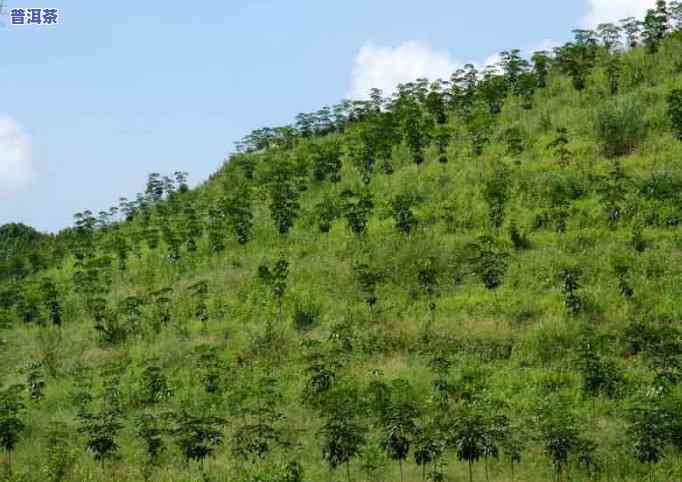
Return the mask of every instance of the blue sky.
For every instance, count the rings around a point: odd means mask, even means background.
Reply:
[[[284,0],[167,2],[120,0],[116,2],[5,0],[5,11],[14,7],[60,8],[59,25],[12,27],[5,16],[0,32],[0,224],[14,221],[53,231],[70,225],[73,213],[88,208],[94,211],[110,207],[123,195],[131,197],[143,188],[147,173],[187,170],[193,182],[200,182],[217,169],[231,150],[234,142],[256,127],[289,123],[298,112],[315,110],[345,97],[361,95],[371,85],[385,88],[421,75],[437,76],[466,62],[483,63],[498,51],[514,47],[529,50],[568,40],[571,28],[639,13],[652,2],[641,0],[515,1],[357,0],[331,1]]]

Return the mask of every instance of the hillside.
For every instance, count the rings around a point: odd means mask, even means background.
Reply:
[[[194,190],[187,187],[186,174],[150,175],[145,192],[106,211],[77,213],[75,227],[45,238],[21,226],[0,228],[0,475],[11,481],[398,481],[682,480],[682,28],[679,5],[659,3],[643,22],[576,31],[576,39],[552,52],[536,52],[529,62],[515,50],[503,52],[501,64],[480,72],[468,65],[446,81],[415,80],[387,98],[375,90],[370,100],[349,102],[298,117],[292,126],[259,129],[246,137],[215,175]]]

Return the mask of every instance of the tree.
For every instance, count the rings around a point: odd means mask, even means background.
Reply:
[[[186,203],[184,210],[184,214],[181,227],[181,233],[188,252],[195,252],[197,249],[197,240],[200,239],[203,233],[203,228],[202,221],[198,216],[196,211],[193,205]]]
[[[152,327],[155,333],[159,333],[162,327],[166,326],[170,322],[172,317],[171,312],[171,301],[170,297],[173,291],[171,288],[164,288],[160,290],[152,292],[150,295],[153,307],[152,309],[153,313]]]
[[[486,440],[485,424],[483,415],[471,407],[463,407],[462,411],[456,415],[452,423],[450,438],[450,444],[455,448],[457,457],[460,461],[468,463],[469,481],[473,481],[473,464],[477,462],[484,456],[484,452]]]
[[[262,263],[258,269],[258,274],[259,278],[264,284],[270,288],[272,294],[277,301],[279,317],[280,323],[282,320],[282,314],[283,300],[287,286],[287,280],[289,272],[289,263],[282,255],[275,263],[271,269],[266,263]]]
[[[162,199],[164,192],[164,186],[159,173],[152,173],[148,175],[147,185],[146,183],[145,193],[150,203],[154,204],[158,202]]]
[[[557,161],[562,167],[566,167],[570,160],[572,153],[567,147],[569,143],[568,132],[566,128],[557,128],[556,137],[547,145],[547,149],[553,151],[557,157]]]
[[[521,100],[521,107],[526,110],[529,110],[533,108],[534,100],[534,94],[537,87],[537,80],[534,74],[530,72],[523,72],[516,82],[514,92]]]
[[[617,396],[620,386],[623,380],[620,372],[614,363],[599,354],[595,346],[595,341],[592,336],[582,336],[577,351],[577,367],[583,378],[583,391],[587,394],[593,397],[603,393],[609,397],[613,397]]]
[[[497,74],[497,70],[494,66],[490,66],[483,72],[483,78],[479,83],[477,89],[479,95],[487,106],[489,114],[494,116],[500,113],[505,99],[510,90],[510,84],[504,76]]]
[[[408,93],[398,93],[397,108],[398,116],[401,120],[401,125],[404,139],[412,155],[413,162],[417,165],[421,165],[424,161],[424,150],[429,143],[433,126],[431,117],[425,115],[416,99]]]
[[[639,253],[643,252],[647,249],[648,243],[643,235],[642,230],[642,226],[636,223],[632,228],[631,234],[629,238],[629,243],[634,250]]]
[[[530,249],[531,243],[528,238],[526,233],[521,231],[517,225],[516,222],[512,221],[509,228],[509,236],[512,243],[517,251],[521,251],[525,250]]]
[[[319,352],[313,352],[305,356],[309,366],[305,370],[308,376],[303,393],[303,401],[307,404],[317,408],[321,407],[325,397],[336,381],[337,375],[337,370],[342,364],[333,358],[335,357],[328,357]]]
[[[401,481],[404,480],[403,471],[403,462],[407,457],[417,430],[415,421],[419,413],[415,401],[415,393],[411,390],[408,382],[404,380],[395,380],[390,387],[388,403],[379,405],[377,410],[378,422],[382,432],[382,436],[380,444],[390,459],[398,461],[400,467]]]
[[[347,475],[347,481],[351,481],[350,466],[351,460],[357,456],[365,442],[365,434],[367,430],[357,421],[358,401],[357,394],[354,389],[342,388],[332,394],[325,408],[324,422],[319,434],[322,439],[322,457],[329,465],[332,470],[345,464]]]
[[[34,289],[32,284],[24,283],[21,288],[17,293],[14,305],[18,318],[25,323],[40,322],[40,303],[38,295]]]
[[[561,480],[562,473],[569,460],[569,456],[579,448],[582,440],[579,434],[575,418],[571,412],[564,406],[548,406],[542,409],[539,415],[540,431],[544,447],[545,454],[550,458],[554,469],[554,477],[557,482]]]
[[[682,89],[675,89],[670,92],[667,99],[668,107],[668,115],[671,121],[674,134],[682,142]]]
[[[197,371],[197,376],[202,383],[205,391],[209,394],[220,394],[223,388],[221,379],[223,374],[227,369],[224,363],[219,357],[217,353],[216,347],[207,345],[200,345],[195,350],[197,357],[196,367]]]
[[[666,0],[657,0],[655,9],[648,10],[643,23],[643,32],[644,42],[647,47],[648,52],[655,53],[658,49],[660,43],[667,33],[669,26],[669,19]]]
[[[357,194],[351,191],[347,191],[341,194],[345,198],[344,211],[348,226],[352,232],[358,235],[366,234],[368,223],[374,207],[373,197],[370,191],[364,190]]]
[[[676,31],[682,31],[682,2],[678,1],[674,1],[669,3],[669,12],[670,18],[674,24],[673,26]]]
[[[116,438],[123,426],[121,422],[122,414],[117,394],[115,398],[106,401],[104,406],[100,411],[94,412],[83,409],[79,411],[78,416],[81,425],[78,430],[87,436],[86,446],[93,454],[95,460],[102,462],[107,459],[115,456],[119,449],[119,445]],[[118,389],[110,386],[110,390],[116,390]]]
[[[607,177],[603,178],[601,186],[597,189],[605,209],[608,225],[611,229],[615,229],[621,220],[624,210],[623,206],[626,200],[627,188],[629,181],[628,177],[622,168],[620,163],[616,160],[613,164],[613,167]]]
[[[410,193],[404,193],[397,196],[390,202],[391,212],[395,222],[396,229],[406,235],[410,234],[417,224],[417,220],[411,209],[415,201],[415,196]]]
[[[490,290],[494,290],[501,284],[508,267],[508,261],[509,255],[505,252],[499,249],[495,240],[489,236],[481,236],[477,244],[473,246],[476,251],[476,255],[472,260],[476,272],[480,277],[486,288]]]
[[[661,403],[652,402],[633,407],[628,414],[629,425],[627,433],[633,455],[642,463],[648,464],[650,468],[650,474],[654,472],[656,464],[665,457],[665,450],[670,438],[671,420],[675,420],[671,413]]]
[[[590,55],[596,55],[595,51],[598,45],[598,37],[597,32],[589,29],[575,29],[573,31],[575,42],[576,44],[585,46],[590,49]]]
[[[347,156],[360,174],[364,184],[369,184],[372,175],[374,171],[377,156],[375,142],[373,142],[370,126],[366,123],[362,123],[351,130],[348,136],[347,142],[345,143]]]
[[[529,63],[521,57],[519,49],[511,49],[513,50],[501,52],[500,57],[501,58],[500,65],[504,73],[506,80],[511,87],[513,92],[516,84],[521,75],[529,68]]]
[[[445,480],[441,471],[439,471],[439,461],[442,457],[447,447],[447,438],[443,432],[443,428],[438,420],[430,419],[424,425],[418,426],[415,434],[413,443],[414,447],[413,451],[415,463],[422,468],[422,477],[425,481],[427,475],[426,470],[428,464],[433,464],[433,471],[430,475],[430,480]]]
[[[538,77],[530,71],[531,65],[526,59],[522,58],[518,49],[514,49],[509,51],[504,51],[500,54],[501,60],[499,65],[504,73],[504,80],[507,85],[507,90],[512,94],[522,99],[522,107],[526,109],[532,108],[532,99],[535,88],[539,86]],[[500,89],[500,93],[505,92],[505,89]]]
[[[443,125],[447,123],[447,116],[445,100],[446,94],[447,83],[441,80],[437,80],[431,83],[428,94],[425,101],[425,106],[427,110],[434,118],[437,125]]]
[[[158,248],[161,236],[160,237],[159,229],[151,226],[142,230],[140,233],[141,238],[145,241],[147,245],[150,250],[154,250]]]
[[[574,268],[564,268],[559,273],[559,277],[561,284],[561,289],[564,299],[564,304],[569,315],[574,316],[578,314],[582,309],[583,303],[577,292],[580,288],[579,279],[579,271]]]
[[[94,328],[98,333],[103,344],[115,345],[124,342],[129,333],[127,327],[120,323],[119,318],[119,314],[114,310],[107,306],[107,301],[101,297],[97,297],[88,301],[87,309],[93,317],[95,324]]]
[[[327,233],[331,230],[332,223],[338,218],[341,213],[341,208],[333,198],[329,196],[325,196],[316,206],[316,211],[318,215],[319,222],[318,225],[320,232]]]
[[[41,241],[45,239],[46,235],[40,233],[32,227],[19,223],[10,223],[0,226],[0,261],[5,261],[22,254],[28,252],[34,248],[39,246]]]
[[[281,162],[276,166],[270,186],[270,212],[279,233],[283,235],[288,234],[298,216],[298,212],[300,208],[298,201],[299,195],[299,191],[294,184],[290,168],[286,163]]]
[[[491,113],[489,107],[485,107],[480,103],[475,103],[467,113],[466,119],[466,127],[471,141],[472,155],[476,157],[482,155],[485,146],[489,144],[495,122],[494,114]]]
[[[54,422],[50,424],[46,439],[47,445],[46,449],[47,453],[47,457],[45,471],[48,482],[65,482],[75,463],[77,458],[71,446],[71,440],[73,436],[66,424],[59,422]]]
[[[635,292],[631,286],[629,272],[630,274],[630,266],[623,260],[617,260],[614,264],[614,271],[618,280],[618,286],[620,295],[627,299],[631,298]]]
[[[621,28],[614,24],[610,23],[603,23],[598,25],[597,30],[600,39],[602,43],[606,50],[610,52],[620,44],[620,39],[622,31]]]
[[[143,413],[137,420],[137,435],[144,441],[147,458],[145,469],[145,478],[148,479],[152,468],[158,466],[160,457],[166,449],[166,445],[164,439],[164,435],[167,430],[163,427],[160,417],[152,413]]]
[[[36,401],[41,401],[44,397],[45,384],[45,379],[42,368],[42,363],[38,362],[33,362],[28,366],[27,386],[31,400]]]
[[[180,258],[181,241],[170,223],[164,222],[161,226],[162,235],[167,247],[168,252],[167,257],[168,263],[175,264]]]
[[[141,392],[140,396],[142,403],[148,406],[157,404],[162,401],[170,399],[173,395],[173,391],[170,387],[167,379],[161,367],[154,365],[150,365],[142,372],[141,381]]]
[[[11,456],[26,427],[22,417],[25,410],[25,405],[22,399],[25,387],[22,385],[13,385],[0,392],[0,446],[7,455],[8,459],[8,471],[11,471]]]
[[[221,252],[225,249],[225,245],[223,241],[223,234],[225,221],[225,217],[222,209],[218,206],[211,206],[208,211],[207,232],[208,234],[209,248],[212,253],[217,253]]]
[[[479,74],[475,66],[471,64],[466,64],[462,69],[458,69],[451,77],[450,104],[452,109],[465,116],[471,113],[475,101],[477,85],[478,85]]]
[[[123,328],[127,334],[137,333],[141,332],[142,309],[146,301],[136,296],[128,296],[119,302],[117,308],[117,312],[115,316],[122,321]]]
[[[173,174],[175,180],[176,192],[179,194],[183,194],[189,191],[188,181],[188,173],[183,171],[175,171]]]
[[[43,294],[44,304],[48,312],[49,321],[55,326],[61,326],[62,321],[61,308],[58,297],[58,292],[55,284],[50,278],[43,278],[41,290]]]
[[[376,286],[383,278],[383,274],[370,268],[369,264],[363,263],[353,263],[353,270],[362,294],[370,310],[372,310],[377,301],[376,290]]]
[[[436,307],[435,298],[438,294],[438,272],[436,264],[436,260],[430,257],[427,257],[418,261],[417,274],[419,288],[429,301],[428,307],[431,317],[427,330],[427,336],[435,320]]]
[[[484,464],[486,480],[489,481],[488,462],[489,458],[499,459],[500,445],[505,439],[509,426],[509,421],[506,415],[498,413],[494,404],[495,400],[486,400],[486,409],[488,412],[485,417],[485,430],[483,448]]]
[[[228,195],[223,200],[223,211],[229,226],[239,244],[244,245],[251,239],[253,226],[253,217],[251,203],[251,191],[246,183],[240,183],[229,191]],[[271,192],[272,197],[271,209],[281,234],[285,234],[290,229],[297,214],[298,205],[296,201],[297,195],[283,177],[276,180]]]
[[[114,234],[112,241],[112,249],[115,255],[118,262],[118,267],[119,271],[125,271],[127,267],[127,262],[130,250],[130,246],[126,240],[121,233],[117,230],[116,234]]]
[[[209,312],[207,303],[209,287],[208,286],[208,281],[202,280],[193,284],[189,288],[195,301],[195,318],[205,324],[209,319]]]
[[[549,73],[549,68],[551,61],[548,51],[537,51],[533,53],[531,58],[533,65],[533,70],[537,80],[537,87],[542,88],[546,87],[547,78]]]
[[[619,89],[621,70],[621,57],[617,54],[613,54],[608,57],[606,68],[606,72],[609,84],[610,95],[614,96],[619,93]]]
[[[505,208],[509,195],[509,183],[508,176],[504,169],[498,168],[486,181],[483,188],[483,196],[488,206],[488,214],[493,227],[498,228],[502,226],[505,216]]]
[[[278,426],[285,418],[279,407],[282,402],[282,396],[277,386],[277,380],[270,376],[262,376],[258,375],[253,385],[247,388],[248,392],[241,402],[240,411],[241,415],[246,418],[245,422],[235,430],[232,440],[232,452],[235,457],[253,461],[264,460],[276,445],[285,446],[287,445],[283,432]]]
[[[191,460],[198,461],[202,461],[208,457],[210,457],[217,447],[221,445],[223,441],[223,433],[222,428],[226,422],[221,418],[205,414],[195,415],[184,409],[178,413],[174,413],[172,417],[175,423],[175,427],[171,429],[171,433],[175,441],[188,464]]]
[[[519,464],[522,460],[523,452],[526,450],[529,437],[521,424],[516,423],[508,424],[501,438],[501,446],[504,454],[509,462],[511,471],[511,480],[514,481],[515,473],[514,475],[515,465]]]
[[[642,22],[632,17],[628,17],[628,18],[621,20],[621,26],[626,35],[627,41],[630,48],[636,48],[638,45],[640,37],[642,25]]]
[[[450,143],[451,135],[450,131],[448,126],[444,124],[437,124],[434,134],[435,141],[438,152],[438,162],[442,164],[447,164],[448,161],[447,150]]]
[[[570,42],[561,47],[555,49],[557,64],[560,70],[571,77],[572,83],[575,90],[580,91],[584,89],[586,85],[586,78],[588,74],[593,67],[595,62],[595,51],[596,41],[588,35],[583,35],[577,34],[575,42]],[[580,33],[586,31],[576,31]]]
[[[327,140],[326,139],[319,143],[311,144],[311,161],[313,168],[313,177],[317,182],[322,182],[328,179],[333,183],[338,183],[341,179],[340,173],[342,165],[341,156],[341,146],[338,140],[335,139]]]

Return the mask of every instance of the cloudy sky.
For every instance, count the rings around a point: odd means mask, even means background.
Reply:
[[[189,171],[193,182],[201,181],[217,169],[235,141],[254,128],[287,123],[299,112],[308,112],[346,97],[362,97],[374,86],[389,92],[396,84],[420,77],[446,77],[462,63],[486,64],[500,51],[514,47],[529,51],[567,41],[573,28],[588,27],[632,15],[639,16],[655,2],[638,0],[531,0],[474,2],[451,0],[346,0],[342,1],[276,0],[171,2],[120,0],[111,4],[74,0],[5,0],[5,10],[22,7],[60,8],[60,25],[11,27],[8,17],[0,17],[0,126],[0,224],[17,220],[51,232],[70,225],[72,214],[83,209],[101,210],[143,189],[145,177],[151,172]]]

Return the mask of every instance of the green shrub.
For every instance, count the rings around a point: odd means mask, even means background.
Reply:
[[[307,331],[315,327],[320,322],[321,309],[319,305],[311,300],[307,299],[297,300],[294,303],[294,308],[293,319],[295,328],[300,331]]]
[[[642,105],[631,99],[626,98],[611,100],[598,107],[594,114],[594,124],[596,137],[602,146],[605,155],[612,157],[627,155],[635,149],[643,138],[646,130],[646,125],[642,115]]]

